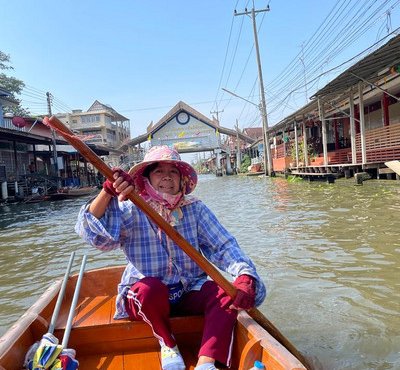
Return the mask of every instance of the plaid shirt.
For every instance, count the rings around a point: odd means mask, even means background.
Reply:
[[[127,317],[123,302],[129,288],[137,281],[146,276],[158,277],[166,286],[182,281],[185,291],[199,290],[208,277],[188,255],[171,240],[167,240],[167,235],[130,201],[119,202],[113,197],[103,217],[98,219],[88,212],[88,204],[81,208],[75,230],[87,243],[103,251],[107,251],[119,248],[123,250],[127,258],[128,262],[118,287],[117,310],[115,318]],[[242,274],[247,274],[256,278],[256,305],[260,305],[265,298],[266,290],[264,285],[257,273],[254,264],[241,250],[236,240],[220,223],[212,212],[199,200],[182,207],[183,217],[175,228],[193,247],[199,251],[211,262],[224,271],[235,277]]]

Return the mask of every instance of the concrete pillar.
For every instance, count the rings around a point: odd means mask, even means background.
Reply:
[[[326,126],[325,113],[324,106],[322,100],[318,97],[318,102],[320,119],[322,127],[322,139],[323,149],[324,165],[328,165],[327,145],[327,130]]]
[[[361,146],[362,158],[362,162],[363,166],[367,161],[366,154],[366,148],[365,127],[365,120],[364,111],[363,90],[363,84],[359,83],[358,87],[359,99],[359,105],[360,125],[360,130]]]
[[[308,140],[307,136],[307,132],[305,118],[303,114],[302,123],[303,138],[304,154],[304,165],[307,166],[309,165],[308,152],[308,145],[307,140]]]
[[[222,176],[221,159],[221,149],[215,149],[216,159],[216,176]]]
[[[241,162],[241,153],[240,148],[238,148],[236,154],[236,164],[237,172],[240,172]]]
[[[236,121],[236,160],[236,166],[237,172],[235,173],[239,173],[240,172],[241,162],[241,145],[239,136],[239,132],[238,121]]]
[[[1,183],[1,195],[3,200],[5,200],[9,197],[8,196],[7,181]]]
[[[355,117],[355,113],[353,97],[353,93],[350,89],[349,101],[349,105],[350,111],[349,110],[350,116],[350,127],[351,143],[352,163],[352,164],[356,164],[357,163],[356,154],[356,138]]]
[[[354,174],[355,181],[355,185],[363,185],[363,181],[371,179],[371,176],[366,172],[359,172]]]
[[[233,171],[232,171],[230,155],[230,149],[228,148],[226,152],[226,175],[232,175]]]

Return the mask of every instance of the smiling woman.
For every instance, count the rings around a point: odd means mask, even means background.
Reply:
[[[220,223],[210,209],[197,198],[186,195],[193,191],[197,183],[197,175],[192,166],[182,161],[177,151],[166,146],[152,147],[141,163],[135,166],[127,173],[117,168],[108,178],[114,178],[114,182],[107,180],[103,186],[103,190],[91,204],[82,207],[76,227],[77,233],[95,248],[106,251],[121,248],[124,252],[128,262],[118,287],[119,294],[116,300],[115,319],[129,318],[136,321],[143,320],[150,324],[154,335],[160,345],[162,369],[168,370],[184,370],[186,366],[178,348],[178,343],[170,324],[170,315],[204,315],[204,328],[195,370],[216,370],[215,362],[229,366],[232,360],[230,346],[239,310],[247,310],[261,304],[267,293],[253,263],[243,252],[235,239]],[[225,280],[211,263],[234,278],[233,286]],[[124,201],[133,197],[135,189],[139,200],[133,203]],[[145,215],[149,215],[152,223]]]
[[[166,163],[159,163],[156,168],[149,172],[149,177],[150,183],[154,189],[162,193],[166,193],[172,195],[176,195],[180,190],[180,180],[181,176],[179,171],[174,165]]]
[[[157,146],[149,150],[144,160],[130,169],[129,173],[133,178],[136,189],[141,190],[145,188],[145,179],[157,168],[159,164],[171,164],[177,169],[180,176],[182,190],[184,194],[190,194],[194,189],[197,183],[197,174],[194,168],[189,163],[182,161],[180,156],[176,150],[173,150],[166,146]]]

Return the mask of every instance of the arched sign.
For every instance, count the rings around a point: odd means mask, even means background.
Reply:
[[[193,152],[207,150],[211,150],[219,147],[219,139],[215,128],[203,122],[191,115],[187,112],[181,111],[167,122],[158,130],[153,133],[151,139],[153,145],[165,145],[173,147],[179,151],[184,151]]]

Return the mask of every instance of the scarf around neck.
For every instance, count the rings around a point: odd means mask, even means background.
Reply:
[[[144,177],[144,188],[140,194],[141,197],[154,209],[172,226],[176,226],[183,217],[181,207],[199,201],[196,197],[185,195],[183,191],[178,192],[175,196],[167,193],[163,193],[156,190],[150,183],[149,179],[146,177]],[[185,186],[181,186],[182,189],[185,189]]]

